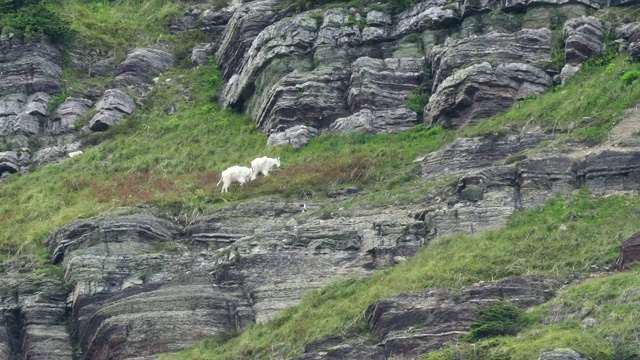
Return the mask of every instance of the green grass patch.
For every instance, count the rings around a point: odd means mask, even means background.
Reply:
[[[477,282],[517,275],[540,274],[563,279],[572,274],[588,272],[591,265],[611,263],[617,257],[619,244],[638,229],[633,225],[640,222],[640,197],[613,196],[597,199],[583,191],[577,194],[558,197],[541,208],[516,213],[504,230],[485,232],[477,236],[456,236],[436,242],[422,249],[418,255],[394,267],[377,273],[370,278],[362,280],[347,279],[308,294],[298,306],[285,310],[272,321],[264,325],[253,325],[239,336],[221,344],[208,345],[205,341],[177,355],[166,355],[162,359],[225,359],[287,357],[299,355],[306,343],[323,336],[344,332],[368,333],[367,326],[361,316],[363,311],[372,303],[381,298],[406,291],[437,287],[459,288]],[[582,355],[593,356],[598,355],[598,349],[593,350]],[[574,308],[579,306],[580,296],[576,295]],[[539,343],[537,346],[546,348],[547,344]]]
[[[173,17],[180,14],[180,3],[167,0],[124,0],[87,2],[82,0],[60,0],[61,4],[57,10],[59,16],[69,23],[74,33],[74,47],[81,49],[92,49],[121,59],[128,51],[137,46],[147,46],[153,43],[155,48],[160,45],[173,45],[177,37],[170,34],[165,24]]]

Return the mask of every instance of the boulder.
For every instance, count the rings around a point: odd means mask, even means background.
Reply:
[[[566,85],[568,80],[574,75],[581,70],[582,64],[574,65],[569,64],[565,64],[562,69],[560,75],[561,81],[561,85],[564,86]]]
[[[200,44],[194,47],[191,52],[191,59],[192,63],[199,65],[203,65],[209,63],[209,57],[215,53],[215,49],[216,47],[214,43],[203,43],[205,44]]]
[[[94,109],[96,113],[90,121],[89,126],[92,131],[102,131],[106,130],[119,120],[122,116],[131,114],[135,108],[135,104],[132,98],[119,89],[109,89],[104,93],[102,98],[95,104]]]
[[[365,313],[368,323],[384,347],[387,356],[393,356],[401,358],[415,358],[442,347],[448,341],[468,332],[471,324],[478,319],[478,308],[506,301],[523,307],[536,305],[545,301],[549,285],[539,279],[520,277],[514,277],[498,281],[484,282],[460,289],[431,289],[414,291],[379,300],[369,306]]]
[[[445,79],[436,89],[425,108],[425,122],[432,126],[440,125],[446,128],[457,129],[491,117],[510,108],[513,103],[528,96],[543,93],[554,84],[552,78],[542,70],[528,64],[516,63],[501,64],[495,67],[488,63],[484,62],[463,69]]]
[[[617,264],[620,269],[626,269],[630,268],[638,262],[640,261],[640,232],[637,232],[626,240],[620,245],[620,254],[617,260]]]
[[[113,87],[119,89],[129,89],[139,95],[145,94],[148,89],[148,83],[152,77],[168,70],[177,64],[176,57],[171,54],[161,50],[145,48],[136,48],[129,53],[124,61],[116,68],[114,80],[112,82]]]
[[[283,131],[271,133],[268,138],[267,145],[278,146],[292,145],[296,149],[306,146],[309,142],[311,138],[319,136],[319,132],[316,128],[303,125],[297,125]]]
[[[565,24],[563,30],[564,34],[565,52],[565,63],[575,65],[579,64],[587,58],[593,56],[597,56],[602,52],[604,45],[603,39],[604,29],[602,24],[598,18],[582,16],[584,17],[569,19]]]
[[[76,130],[76,122],[91,109],[92,103],[90,100],[81,98],[68,97],[55,111],[53,115],[47,123],[45,132],[48,134],[55,135],[72,132]]]

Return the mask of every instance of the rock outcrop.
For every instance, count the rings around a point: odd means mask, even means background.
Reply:
[[[128,89],[140,96],[145,94],[148,90],[150,81],[152,77],[168,70],[177,64],[177,59],[171,54],[162,50],[142,48],[137,48],[130,52],[125,60],[116,68],[114,80],[112,82],[112,86],[117,89]]]
[[[448,341],[468,332],[473,321],[478,319],[477,308],[505,301],[521,306],[531,306],[539,304],[546,300],[545,292],[549,290],[549,285],[540,280],[516,277],[493,282],[484,282],[460,289],[429,289],[410,292],[380,300],[370,305],[365,314],[370,327],[384,346],[386,355],[402,359],[414,358],[440,348]]]
[[[30,135],[38,134],[40,130],[39,120],[47,114],[47,103],[52,99],[48,94],[39,92],[27,97],[26,95],[20,94],[15,94],[7,96],[0,102],[0,116],[2,116],[0,123],[0,135],[11,135],[19,132]]]
[[[48,121],[46,125],[45,131],[47,134],[56,135],[72,132],[76,130],[78,125],[75,123],[78,121],[91,109],[92,103],[89,99],[69,97],[56,109],[52,117]]]
[[[343,94],[345,93],[349,76],[349,71],[342,68],[318,68],[310,72],[304,73],[293,72],[280,79],[265,95],[257,115],[256,121],[260,129],[266,132],[282,128],[287,129],[297,125],[302,125],[314,128],[325,128],[339,117],[347,114],[347,107]]]
[[[604,29],[600,20],[594,17],[584,17],[571,19],[566,22],[564,26],[565,52],[565,62],[572,65],[577,65],[589,57],[599,55],[602,51],[604,46],[603,39]]]
[[[56,46],[52,45],[43,37],[36,37],[28,41],[22,40],[12,34],[0,36],[0,98],[10,94],[24,94],[29,95],[34,93],[41,92],[53,95],[60,92],[61,87],[62,63],[62,53]]]
[[[440,125],[446,128],[457,129],[491,117],[510,108],[512,104],[531,95],[541,94],[553,85],[553,79],[543,71],[531,65],[516,63],[503,64],[493,67],[488,61],[461,70],[444,80],[430,98],[428,104],[425,108],[425,121],[432,126]]]
[[[555,349],[551,351],[546,351],[541,353],[538,360],[587,360],[578,353],[572,349],[564,348],[559,349]]]
[[[426,240],[427,230],[422,222],[407,216],[405,212],[374,212],[325,220],[301,217],[301,207],[295,204],[252,202],[224,209],[192,221],[185,227],[149,214],[118,215],[75,221],[55,231],[47,241],[53,262],[62,266],[65,282],[72,288],[70,301],[73,330],[80,346],[79,359],[136,358],[149,358],[161,353],[178,351],[207,336],[229,330],[240,329],[255,321],[263,322],[288,306],[296,304],[306,292],[345,276],[366,276],[376,269],[389,266],[414,253]],[[377,353],[363,344],[355,344],[344,353]]]
[[[16,272],[4,273],[0,282],[0,358],[5,359],[62,360],[73,360],[73,354],[71,338],[64,321],[68,320],[68,309],[66,305],[67,289],[62,280],[52,280],[51,276],[35,275],[29,271],[21,274]]]
[[[95,104],[94,109],[96,113],[91,119],[89,123],[90,129],[94,131],[103,131],[108,129],[125,115],[129,115],[135,110],[135,104],[132,98],[122,91],[117,89],[111,89],[106,91],[101,99]]]
[[[549,29],[543,28],[535,30],[526,29],[513,33],[503,33],[497,32],[479,36],[471,36],[458,40],[448,39],[443,45],[435,46],[428,55],[434,75],[434,92],[444,80],[454,74],[454,69],[463,69],[477,63],[486,62],[493,64],[503,64],[516,63],[532,65],[539,68],[551,62],[551,58],[553,34]]]
[[[459,138],[443,149],[439,151],[431,153],[422,160],[422,171],[424,180],[451,174],[461,174],[465,172],[481,170],[507,158],[512,155],[534,146],[546,138],[543,134],[531,132],[518,136],[509,136],[505,137],[493,136],[469,138]]]
[[[300,148],[307,145],[311,138],[319,136],[319,132],[316,128],[303,125],[297,125],[282,131],[276,132],[269,135],[267,143],[268,145],[279,146],[292,145],[296,149]]]

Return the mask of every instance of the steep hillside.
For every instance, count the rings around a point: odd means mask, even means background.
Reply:
[[[617,272],[636,256],[633,249],[617,264],[621,242],[640,230],[638,195],[640,188],[640,24],[640,12],[631,0],[606,4],[593,1],[335,2],[272,1],[182,3],[157,0],[91,3],[63,0],[38,2],[6,1],[0,5],[0,256],[0,359],[237,359],[241,358],[364,359],[416,358],[441,359],[569,358],[632,359],[640,356],[636,327],[637,271]],[[216,184],[223,169],[265,155],[282,159],[282,168],[223,195]]]

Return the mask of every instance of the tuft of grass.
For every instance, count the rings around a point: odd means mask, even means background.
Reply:
[[[484,232],[476,236],[456,236],[433,243],[421,250],[419,254],[392,268],[381,271],[366,280],[348,279],[340,281],[306,295],[299,305],[288,309],[266,324],[249,326],[241,335],[224,343],[211,346],[203,342],[179,354],[165,355],[161,359],[260,359],[298,356],[302,352],[305,344],[318,338],[337,333],[368,333],[366,322],[361,317],[364,310],[377,299],[412,290],[439,287],[459,288],[473,283],[512,276],[536,274],[559,278],[588,272],[591,265],[612,263],[617,256],[619,244],[637,230],[635,224],[640,222],[640,197],[613,196],[596,199],[585,190],[576,194],[557,197],[541,208],[516,213],[504,230]],[[613,337],[619,329],[615,328],[617,316],[607,323],[614,327],[602,327],[601,338]],[[549,344],[538,342],[530,346],[528,354],[538,353],[537,349],[546,349]],[[582,355],[598,358],[599,350],[592,347]],[[576,294],[575,307],[579,307],[582,300]],[[564,345],[569,346],[571,337],[564,337]],[[602,318],[606,318],[608,312],[602,311]],[[562,341],[554,341],[558,346]]]
[[[61,5],[56,10],[59,16],[70,24],[75,36],[74,43],[76,48],[97,50],[103,53],[122,58],[131,48],[138,46],[146,46],[151,43],[164,45],[175,40],[175,36],[170,34],[165,24],[172,16],[179,16],[181,3],[168,0],[124,0],[87,2],[82,0],[61,0]]]

